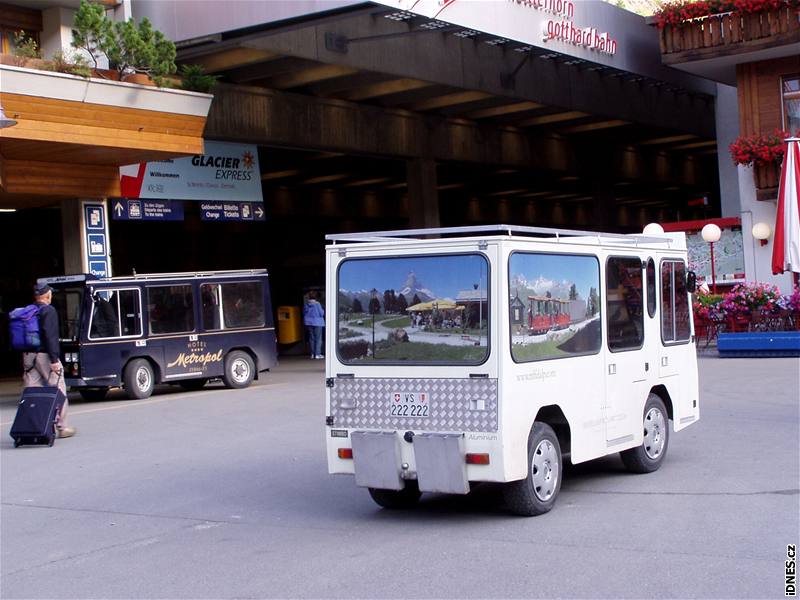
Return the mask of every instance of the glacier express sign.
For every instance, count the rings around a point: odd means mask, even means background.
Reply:
[[[394,8],[539,47],[549,48],[591,60],[591,54],[612,57],[617,54],[618,40],[606,30],[608,12],[598,6],[604,3],[583,0],[376,0],[377,2]],[[570,51],[565,46],[575,46],[579,51]]]
[[[189,157],[120,167],[122,198],[139,199],[262,202],[261,181],[257,149],[255,145],[248,145],[206,141],[204,145],[205,154]]]

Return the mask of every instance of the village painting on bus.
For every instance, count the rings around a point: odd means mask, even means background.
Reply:
[[[511,351],[514,360],[520,362],[598,353],[601,343],[599,262],[592,256],[548,254],[515,252],[509,258],[509,275]]]
[[[488,261],[479,254],[435,255],[349,259],[342,262],[338,270],[337,329],[337,352],[340,360],[346,363],[376,362],[387,363],[403,362],[429,364],[476,364],[484,361],[488,355],[488,328],[490,311],[488,288]]]

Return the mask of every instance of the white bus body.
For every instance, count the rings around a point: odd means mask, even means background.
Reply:
[[[422,492],[468,493],[470,482],[503,482],[511,511],[531,515],[549,511],[560,490],[563,455],[576,464],[620,451],[627,467],[639,473],[657,469],[667,451],[670,426],[676,432],[699,419],[697,367],[689,291],[693,290],[684,234],[634,235],[590,233],[503,225],[335,235],[327,247],[326,436],[329,473],[350,474],[384,507],[400,507],[414,503]]]

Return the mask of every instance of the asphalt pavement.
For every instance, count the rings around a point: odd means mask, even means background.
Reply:
[[[481,485],[468,496],[425,495],[414,511],[383,511],[348,477],[327,475],[324,440],[324,364],[308,359],[287,359],[248,390],[227,390],[217,383],[195,393],[161,386],[148,400],[128,400],[118,391],[101,403],[72,399],[72,424],[79,428],[77,437],[57,441],[55,447],[14,447],[8,433],[19,389],[15,382],[0,383],[0,598],[536,598],[575,597],[783,598],[787,545],[800,543],[800,501],[799,414],[800,362],[796,359],[725,359],[701,357],[701,421],[672,436],[662,469],[646,476],[626,473],[617,455],[566,469],[560,500],[552,512],[536,518],[515,517],[503,509],[499,486]]]

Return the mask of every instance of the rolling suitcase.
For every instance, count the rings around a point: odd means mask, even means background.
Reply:
[[[28,387],[23,390],[14,421],[9,434],[14,440],[14,446],[26,445],[45,445],[52,446],[57,434],[57,425],[60,418],[60,412],[65,400],[64,395],[60,389],[56,387]]]

